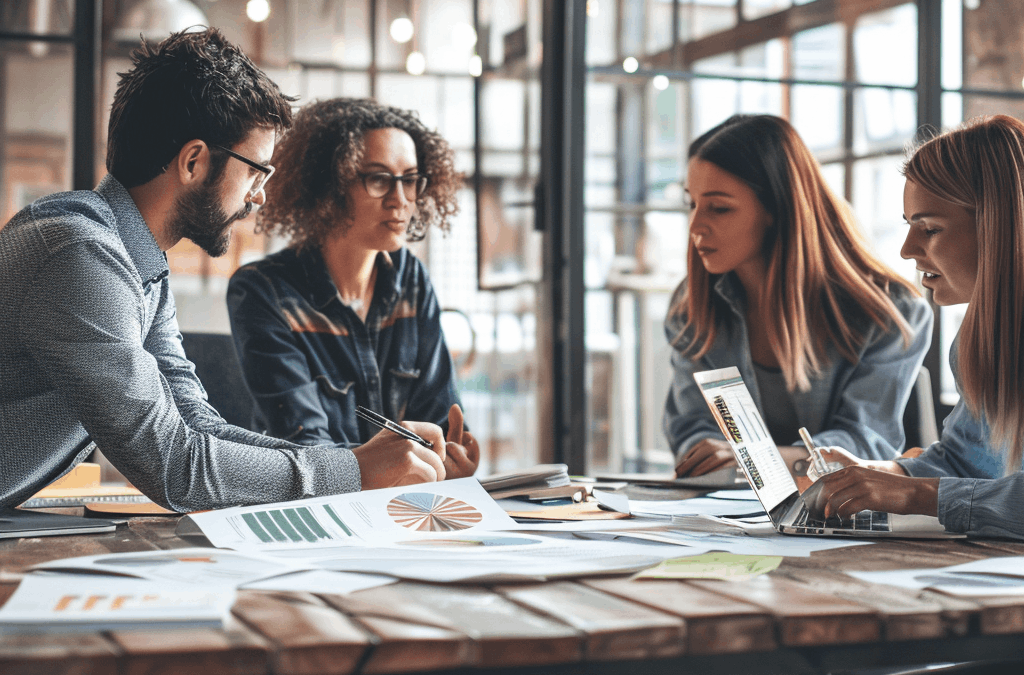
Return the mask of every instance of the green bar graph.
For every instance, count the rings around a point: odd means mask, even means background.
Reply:
[[[349,536],[353,536],[353,532],[348,528],[342,520],[335,512],[333,508],[327,504],[323,504],[324,509],[328,514],[345,533]]]
[[[263,543],[272,543],[273,541],[272,537],[260,525],[256,518],[251,514],[245,513],[247,514],[242,514],[242,519]]]
[[[255,512],[256,517],[270,535],[278,542],[282,542],[283,543],[289,541],[288,537],[281,531],[273,521],[267,512],[263,511]]]
[[[331,535],[321,526],[312,513],[307,507],[301,507],[296,510],[315,535],[321,539],[332,539]]]
[[[293,542],[299,543],[304,541],[303,537],[291,526],[284,514],[280,511],[271,511],[270,514],[274,521],[288,537]]]
[[[294,508],[283,509],[285,515],[300,535],[307,541],[313,543],[317,542],[317,538],[307,526]]]

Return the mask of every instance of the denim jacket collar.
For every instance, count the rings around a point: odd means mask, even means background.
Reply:
[[[100,182],[95,190],[110,206],[115,218],[119,235],[132,261],[140,275],[144,287],[165,277],[170,273],[166,256],[159,246],[128,191],[116,178],[108,174]]]
[[[309,246],[297,253],[300,265],[308,277],[310,296],[313,306],[320,310],[338,297],[338,290],[327,268],[321,247],[317,246]],[[407,250],[403,248],[393,253],[379,252],[376,261],[378,275],[375,290],[375,295],[385,288],[388,292],[377,297],[388,308],[399,298],[402,291],[401,282],[401,273],[408,259]]]

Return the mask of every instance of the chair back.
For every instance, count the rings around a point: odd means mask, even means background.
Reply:
[[[904,413],[903,420],[906,439],[905,448],[917,447],[926,448],[939,439],[930,374],[927,368],[922,366],[919,371]]]
[[[183,345],[186,356],[194,363],[196,372],[208,395],[209,402],[229,424],[252,430],[253,426],[254,402],[244,380],[232,337],[226,334],[182,332]]]

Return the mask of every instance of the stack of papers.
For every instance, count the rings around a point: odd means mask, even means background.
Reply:
[[[851,576],[872,583],[886,584],[911,589],[930,589],[952,595],[965,596],[987,596],[1024,595],[1024,557],[1002,557],[985,559],[941,568],[861,572],[846,572]]]
[[[95,575],[40,574],[28,574],[0,611],[0,633],[19,632],[57,632],[111,630],[154,627],[222,627],[235,598],[234,587],[189,586],[141,579],[119,578]]]
[[[571,485],[566,464],[541,464],[533,467],[503,472],[479,479],[480,484],[495,499],[514,497],[525,497],[529,499],[552,499],[572,496],[581,489]]]

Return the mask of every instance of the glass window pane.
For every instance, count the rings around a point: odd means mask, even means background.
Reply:
[[[917,12],[915,4],[907,4],[888,10],[862,15],[856,22],[853,39],[857,80],[863,83],[914,86],[917,81]]]
[[[839,148],[841,144],[843,124],[843,90],[838,87],[819,85],[794,85],[791,89],[791,122],[810,149],[820,152]]]
[[[903,218],[903,189],[905,181],[900,172],[904,159],[903,154],[860,160],[853,165],[853,206],[859,222],[874,247],[876,254],[888,265],[909,280],[916,281],[915,261],[901,259],[900,252],[908,230]]]
[[[681,0],[680,15],[680,41],[696,40],[721,31],[731,28],[736,25],[737,19],[736,0]]]
[[[591,65],[606,65],[618,61],[616,33],[617,28],[616,5],[613,0],[588,0],[587,5],[586,51],[586,64]]]
[[[838,163],[826,164],[822,166],[822,173],[826,182],[831,189],[837,196],[845,199],[845,178],[846,174],[845,165]]]
[[[943,129],[950,129],[960,124],[964,119],[964,103],[962,95],[955,93],[943,93],[942,98],[942,125]]]
[[[902,148],[914,136],[917,124],[916,94],[912,91],[866,88],[856,90],[854,97],[854,151],[859,154]]]
[[[1024,100],[1004,97],[963,95],[963,119],[967,120],[982,115],[1006,114],[1024,120]]]
[[[794,78],[808,80],[839,81],[844,79],[844,69],[845,31],[842,25],[837,23],[797,33],[792,37],[792,70]]]
[[[783,10],[791,6],[791,0],[744,0],[743,7],[744,18],[748,20],[754,19]]]
[[[672,0],[646,0],[646,25],[644,46],[646,54],[652,54],[669,49],[672,45],[673,9]],[[624,9],[632,4],[641,5],[634,0],[633,3],[624,3]]]
[[[73,110],[72,99],[68,92],[72,91],[73,54],[69,45],[48,43],[45,55],[37,56],[30,50],[30,43],[0,43],[0,49],[10,48],[2,61],[7,113],[0,122],[0,227],[21,208],[38,198],[54,192],[71,189],[70,166]]]
[[[18,33],[28,33],[40,35],[70,35],[74,28],[74,0],[51,0],[47,2],[14,2],[6,0],[0,3],[0,30]],[[51,45],[47,43],[37,42],[33,43],[19,43],[15,50],[27,49],[35,57],[45,56]]]
[[[712,79],[697,79],[692,82],[691,91],[692,125],[692,139],[696,137],[723,121],[738,111],[738,83],[732,80]]]
[[[420,3],[418,12],[420,36],[416,44],[425,57],[428,72],[468,74],[469,70],[469,61],[476,49],[477,36],[473,24],[473,12],[471,0],[447,0],[441,3],[435,2]]]
[[[941,63],[941,85],[945,88],[961,88],[963,81],[963,22],[964,0],[942,0],[942,10],[941,21],[942,25],[941,44],[942,48]]]

